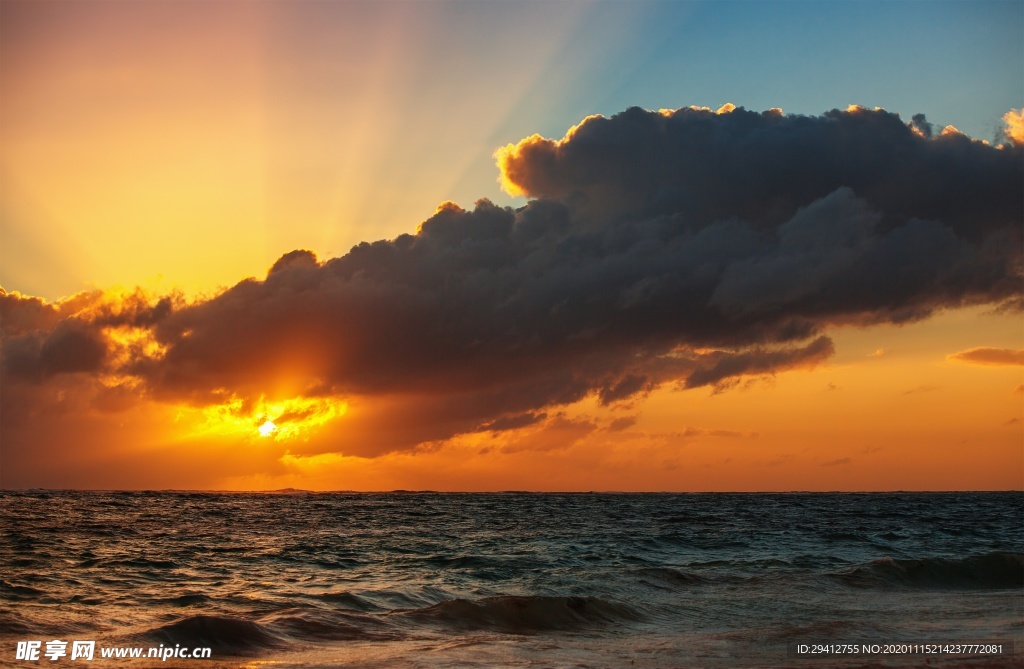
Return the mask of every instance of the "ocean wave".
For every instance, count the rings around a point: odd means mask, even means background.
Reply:
[[[17,616],[12,613],[0,612],[0,637],[24,637],[36,633],[36,628],[26,622],[22,616]]]
[[[234,617],[207,615],[195,615],[153,629],[143,633],[142,637],[170,645],[175,644],[212,648],[215,652],[229,654],[240,654],[261,649],[283,646],[283,641],[255,622]]]
[[[89,568],[112,569],[125,568],[143,570],[166,570],[179,568],[179,564],[172,560],[162,560],[137,557],[135,558],[109,559],[89,558],[80,562],[75,565],[76,568]]]
[[[771,560],[763,560],[752,562],[723,562],[733,568],[750,568],[752,564],[758,568],[759,574],[750,575],[713,569],[706,569],[706,565],[702,565],[700,573],[669,567],[647,567],[636,570],[637,577],[640,584],[660,590],[684,590],[700,587],[719,587],[724,586],[733,587],[756,586],[772,576],[765,571],[770,568],[790,567],[790,563]]]
[[[41,607],[29,610],[21,609],[5,610],[0,606],[0,638],[19,638],[45,636],[50,639],[64,634],[91,633],[108,629],[108,625],[97,623],[96,618],[82,615],[55,615]]]
[[[98,606],[103,605],[106,601],[103,597],[87,596],[79,594],[75,594],[66,600],[67,603],[78,604],[89,606]]]
[[[891,629],[873,623],[844,620],[822,620],[824,621],[797,623],[787,623],[770,627],[754,627],[746,629],[723,632],[715,634],[715,638],[775,645],[800,640],[816,641],[823,639],[877,639],[892,635]]]
[[[188,592],[175,597],[160,599],[156,603],[182,607],[189,606],[193,606],[208,603],[212,601],[210,597],[204,594],[196,592]]]
[[[864,588],[881,587],[905,587],[929,589],[1019,589],[1024,587],[1024,553],[1006,552],[995,552],[961,558],[940,558],[898,559],[886,557],[842,571],[828,574],[834,579],[848,586]]]
[[[433,555],[427,557],[423,560],[423,564],[432,567],[450,569],[461,569],[484,568],[500,565],[500,560],[496,558],[486,558],[481,556],[473,555],[452,556],[446,555]]]
[[[667,567],[651,567],[638,570],[640,583],[660,589],[671,590],[708,584],[709,579],[704,576]]]
[[[335,641],[356,640],[385,640],[397,638],[397,635],[388,630],[384,622],[376,618],[366,615],[295,608],[289,608],[267,615],[259,619],[260,624],[288,637],[299,640]]]
[[[626,605],[609,602],[593,597],[515,596],[496,596],[479,600],[453,599],[420,609],[394,612],[419,622],[434,623],[464,629],[487,630],[522,634],[549,631],[577,630],[601,625],[640,620],[639,612]]]
[[[45,594],[42,590],[29,586],[14,584],[0,579],[0,591],[6,599],[17,601],[37,599]]]
[[[312,595],[313,598],[322,601],[346,608],[362,611],[370,611],[379,609],[380,607],[368,600],[352,593],[347,591],[333,591]]]

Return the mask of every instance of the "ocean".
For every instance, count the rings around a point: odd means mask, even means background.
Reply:
[[[1024,644],[1024,493],[721,494],[381,493],[254,493],[2,491],[4,528],[0,546],[0,666],[255,667],[563,667],[584,668],[892,666],[1021,667]],[[157,648],[166,658],[102,658],[101,654]],[[94,658],[71,657],[75,642],[93,642]],[[181,651],[208,647],[209,659],[183,657]]]

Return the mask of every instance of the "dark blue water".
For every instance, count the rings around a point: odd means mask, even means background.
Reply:
[[[96,640],[99,646],[211,646],[214,663],[235,666],[266,660],[285,666],[436,667],[549,666],[595,667],[810,666],[787,650],[796,642],[1001,640],[1021,645],[1024,628],[1024,493],[798,494],[386,494],[294,493],[288,494],[3,492],[4,530],[0,550],[0,664],[14,663],[16,643],[25,640]],[[920,666],[924,658],[873,658],[871,662]],[[172,660],[160,666],[209,666],[209,662]],[[1019,666],[1019,656],[991,663],[980,666]],[[94,664],[125,665],[96,657]]]

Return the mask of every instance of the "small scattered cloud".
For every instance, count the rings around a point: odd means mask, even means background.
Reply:
[[[577,418],[570,418],[563,413],[559,413],[541,423],[540,428],[535,431],[518,438],[501,448],[502,453],[508,454],[526,451],[540,452],[562,450],[569,448],[597,429],[597,425],[590,419],[585,417]]]
[[[1024,350],[1006,349],[983,347],[977,347],[947,355],[947,359],[952,361],[991,366],[1017,366],[1024,365]]]
[[[882,348],[878,348],[867,357],[879,358],[884,357],[887,353],[886,349]]]
[[[1024,384],[1019,384],[1021,385],[1016,386],[1014,390],[1013,389],[1012,394],[1017,395],[1024,395]]]
[[[713,429],[697,427],[686,427],[684,430],[672,433],[672,436],[680,438],[710,437],[735,439],[739,438],[748,439],[755,439],[759,437],[759,433],[755,431],[740,431],[721,429]]]
[[[923,393],[933,392],[939,390],[940,386],[928,384],[929,385],[922,385],[912,389],[907,390],[902,393],[904,395],[909,395]]]
[[[852,459],[848,457],[844,457],[838,459],[827,461],[820,465],[824,467],[841,466],[850,464],[852,461]]]
[[[834,383],[830,382],[824,387],[824,392],[831,392],[839,390],[839,386],[838,386]]]
[[[625,430],[637,424],[637,415],[632,415],[630,416],[618,417],[611,421],[607,428],[608,432],[617,432]]]
[[[528,412],[517,415],[499,418],[480,426],[479,431],[499,432],[517,429],[537,423],[547,418],[547,413],[541,412],[537,413]]]
[[[826,336],[821,336],[804,346],[788,348],[784,350],[768,350],[760,347],[756,347],[743,352],[714,351],[697,355],[693,359],[696,363],[696,369],[687,377],[685,385],[690,388],[711,385],[717,392],[721,392],[738,384],[741,377],[750,376],[771,378],[770,372],[799,368],[811,368],[823,362],[835,352],[832,340]]]
[[[1015,417],[1010,419],[1003,423],[1004,426],[1009,426],[1021,423],[1021,419]]]

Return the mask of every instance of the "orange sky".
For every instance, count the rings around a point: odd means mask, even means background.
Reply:
[[[563,2],[526,11],[506,2],[462,13],[443,3],[374,4],[290,3],[31,3],[3,0],[0,5],[0,186],[2,193],[3,366],[0,370],[0,484],[4,487],[379,490],[996,490],[1024,488],[1024,334],[1020,309],[1020,189],[1006,158],[1021,154],[1020,111],[985,116],[1008,133],[983,144],[930,123],[857,107],[806,123],[840,123],[878,142],[839,154],[824,131],[803,141],[800,115],[787,112],[692,108],[676,91],[662,113],[628,112],[618,93],[591,91],[601,73],[620,90],[649,60],[617,68],[601,50],[629,51],[621,26],[648,26],[654,11]],[[693,168],[642,142],[650,127],[673,141],[732,136]],[[897,141],[921,155],[882,179],[858,171]],[[772,182],[775,173],[813,163],[820,140],[827,158],[797,185]],[[685,292],[717,271],[714,287]],[[606,233],[600,253],[587,241]]]
[[[908,326],[841,330],[835,333],[837,356],[813,369],[747,379],[741,387],[723,392],[661,388],[643,399],[599,407],[593,397],[558,409],[559,420],[508,432],[471,434],[375,457],[355,457],[331,450],[331,438],[346,431],[347,407],[342,405],[326,424],[295,435],[260,436],[256,413],[229,420],[198,409],[127,397],[120,406],[73,406],[74,387],[34,400],[45,414],[24,425],[7,417],[19,407],[5,406],[5,487],[141,488],[374,490],[401,489],[468,490],[870,490],[1021,489],[1024,376],[1019,365],[978,365],[951,360],[946,356],[978,342],[978,332],[984,332],[984,343],[997,347],[1020,346],[1020,318],[994,315],[979,308],[947,313],[927,322]]]

